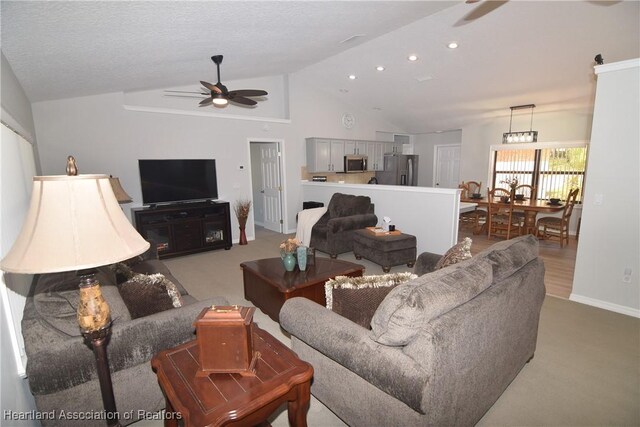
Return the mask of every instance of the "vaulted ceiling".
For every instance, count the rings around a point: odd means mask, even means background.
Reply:
[[[540,109],[591,108],[594,88],[593,57],[600,52],[608,63],[640,56],[640,3],[636,1],[527,2],[517,0],[468,4],[464,2],[392,1],[295,1],[109,2],[46,2],[2,0],[2,50],[31,102],[111,92],[173,87],[214,78],[214,67],[209,58],[215,54],[224,54],[223,81],[290,73],[358,108],[369,109],[409,132],[424,132],[461,127],[466,120],[508,114],[509,105],[536,103]],[[460,44],[456,50],[446,47],[451,40]],[[416,62],[406,60],[411,53],[419,56]],[[384,65],[384,72],[374,69]]]

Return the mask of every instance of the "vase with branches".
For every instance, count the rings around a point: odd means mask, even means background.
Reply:
[[[251,201],[247,199],[239,199],[235,201],[233,208],[238,221],[240,232],[239,245],[245,245],[248,243],[247,241],[245,229],[248,217],[251,207]]]

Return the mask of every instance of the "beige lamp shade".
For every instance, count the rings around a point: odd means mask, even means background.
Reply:
[[[146,251],[150,245],[132,226],[121,209],[115,196],[108,175],[88,175],[66,176],[34,176],[30,206],[21,231],[12,248],[0,264],[3,271],[30,274],[80,270],[111,264],[136,256]]]
[[[109,180],[118,203],[123,204],[132,202],[132,198],[128,195],[121,185],[119,178],[111,176],[110,175]]]

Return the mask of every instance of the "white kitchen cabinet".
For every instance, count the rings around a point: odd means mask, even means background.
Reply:
[[[366,155],[367,151],[367,141],[345,140],[344,143],[344,151],[345,155]]]
[[[373,171],[380,171],[384,170],[384,163],[383,165],[385,151],[387,143],[378,141],[368,141],[367,144],[368,170]]]
[[[311,173],[324,172],[344,172],[344,167],[343,163],[345,152],[344,140],[335,140],[323,138],[306,138],[307,160],[307,171]]]

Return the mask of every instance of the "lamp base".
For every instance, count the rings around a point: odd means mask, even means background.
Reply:
[[[107,426],[120,426],[119,415],[116,408],[106,348],[111,332],[111,322],[104,327],[94,331],[82,331],[82,334],[87,344],[92,348],[95,357],[98,376],[104,408],[106,412]]]

